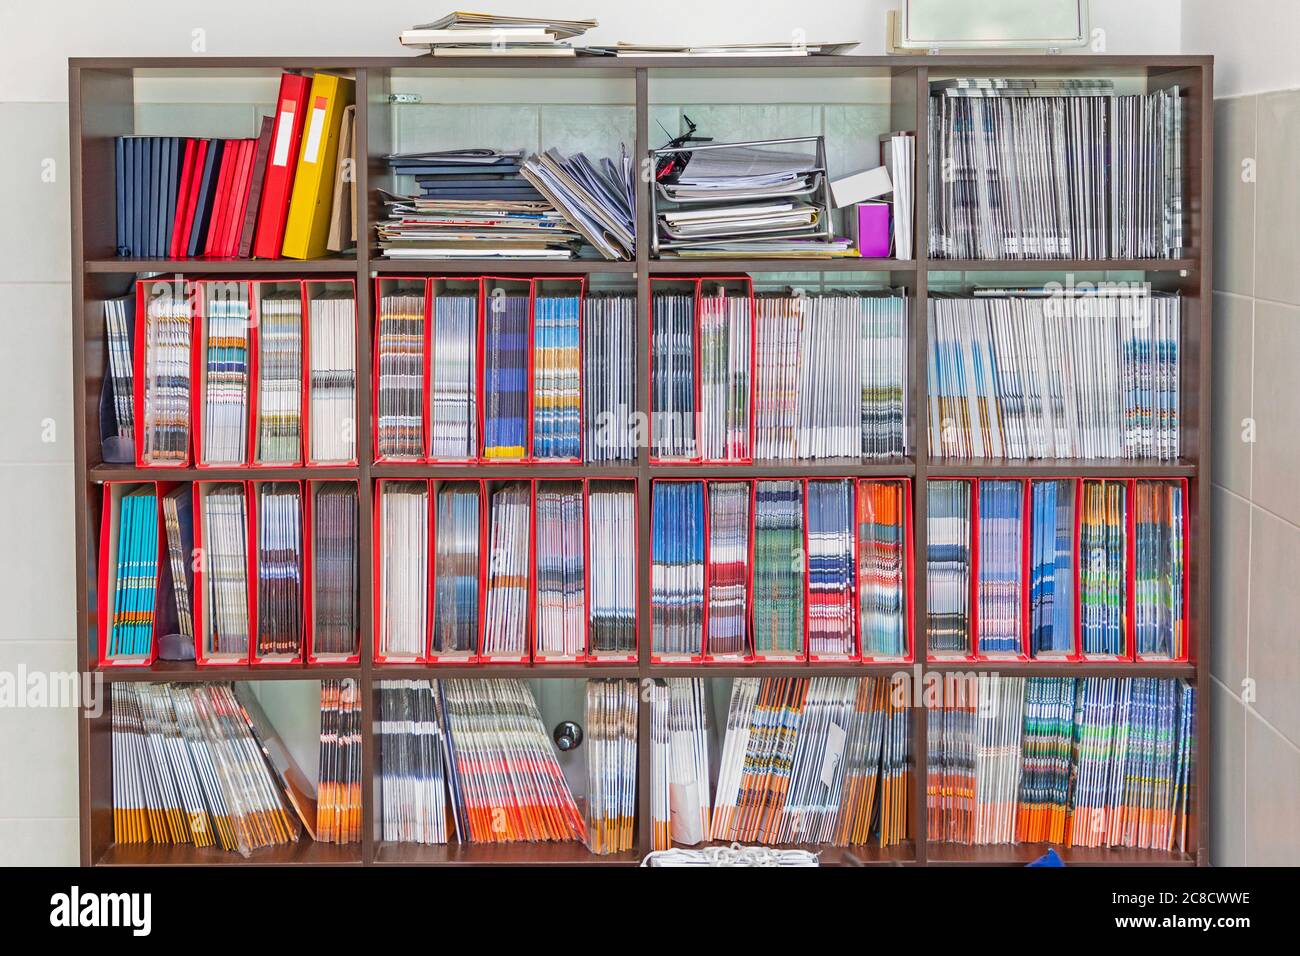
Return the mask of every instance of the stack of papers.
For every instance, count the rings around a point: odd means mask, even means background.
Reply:
[[[632,259],[634,190],[631,159],[624,151],[619,159],[591,159],[581,152],[567,158],[553,150],[524,159],[522,151],[505,153],[483,149],[467,149],[430,153],[394,154],[387,159],[394,174],[413,176],[420,185],[420,195],[405,196],[383,192],[388,218],[376,226],[380,248],[388,258],[513,258],[570,259],[578,253],[585,241],[608,260]]]
[[[405,46],[424,49],[437,56],[473,56],[496,55],[521,56],[574,56],[576,51],[566,41],[598,25],[595,19],[573,20],[554,18],[515,17],[463,12],[455,12],[433,22],[417,25],[399,35],[400,42]]]
[[[687,56],[708,57],[752,57],[830,55],[844,53],[858,45],[858,41],[844,41],[794,44],[791,40],[762,42],[696,45],[652,44],[620,41],[613,47],[586,47],[584,52],[630,57],[652,56],[663,57]]]
[[[823,256],[852,254],[849,240],[835,240],[831,237],[823,142],[819,136],[802,139],[714,145],[689,150],[685,168],[670,180],[655,185],[656,249],[663,255]]]

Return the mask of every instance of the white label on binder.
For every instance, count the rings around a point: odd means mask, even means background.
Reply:
[[[323,135],[326,109],[320,106],[312,108],[309,120],[307,141],[303,153],[303,161],[310,163],[318,162]]]
[[[289,160],[289,152],[295,113],[293,109],[281,109],[278,126],[275,136],[275,149],[271,165],[282,167],[287,165]]]
[[[834,786],[836,771],[841,761],[846,738],[846,732],[835,723],[829,723],[826,743],[820,773],[820,781],[829,788]]]

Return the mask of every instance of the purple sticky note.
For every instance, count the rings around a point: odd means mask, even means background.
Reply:
[[[891,247],[890,218],[890,205],[886,203],[861,203],[856,206],[858,247],[860,256],[868,258],[885,258],[889,256]]]

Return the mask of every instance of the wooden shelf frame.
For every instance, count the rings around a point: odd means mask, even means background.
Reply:
[[[415,847],[383,843],[378,837],[375,792],[374,683],[387,677],[623,678],[852,675],[984,671],[1031,675],[1183,677],[1208,686],[1210,445],[1213,60],[1204,56],[946,55],[942,56],[762,58],[531,58],[333,57],[71,58],[69,64],[76,500],[77,649],[79,670],[92,671],[94,555],[101,481],[166,479],[357,479],[361,527],[362,657],[358,665],[272,668],[206,668],[162,662],[149,669],[105,672],[105,681],[357,679],[363,687],[363,841],[348,848],[305,843],[242,857],[184,847],[121,846],[112,843],[109,716],[83,710],[78,720],[81,858],[84,865],[173,864],[469,865],[505,863],[631,865],[649,850],[649,746],[639,749],[638,847],[635,853],[601,858],[573,845]],[[358,446],[364,458],[371,446],[370,398],[373,277],[386,274],[593,274],[636,287],[640,342],[646,342],[650,276],[791,273],[874,274],[910,295],[912,311],[909,381],[913,453],[899,462],[764,463],[742,466],[651,465],[643,447],[636,462],[618,466],[497,465],[441,466],[360,463],[348,468],[139,469],[102,463],[98,444],[98,405],[105,355],[98,303],[126,291],[137,273],[264,277],[289,276],[356,280],[358,327]],[[913,482],[913,627],[924,635],[926,480],[930,475],[984,477],[1185,477],[1190,487],[1190,664],[951,663],[818,665],[674,666],[650,663],[649,482],[658,477],[787,477],[820,475],[910,478]],[[890,128],[917,132],[917,160],[914,259],[658,260],[650,259],[648,184],[638,176],[637,251],[633,262],[393,261],[377,257],[371,226],[382,211],[370,183],[384,172],[383,155],[395,148],[389,93],[393,76],[620,77],[632,83],[635,111],[634,158],[653,148],[649,126],[652,84],[661,77],[871,77],[890,81]],[[635,480],[638,492],[640,660],[626,665],[443,666],[379,665],[372,663],[371,515],[374,479],[399,477],[608,477]],[[952,462],[929,458],[925,443],[926,307],[931,274],[971,285],[989,273],[1122,272],[1145,272],[1156,286],[1183,292],[1182,393],[1183,458],[1177,462]],[[947,260],[928,257],[926,107],[931,77],[959,75],[1111,77],[1139,81],[1151,90],[1175,84],[1186,90],[1185,210],[1191,255],[1173,260]],[[344,72],[356,79],[358,171],[358,247],[355,253],[311,261],[113,258],[113,136],[134,132],[134,79],[140,76],[277,74],[282,70]],[[898,847],[825,848],[823,863],[848,865],[1024,865],[1045,847],[958,847],[925,840],[926,713],[913,709],[912,840]],[[1193,852],[1185,854],[1058,849],[1069,865],[1204,865],[1208,860],[1210,695],[1201,693],[1198,702]],[[638,381],[648,381],[649,350],[638,348]],[[649,708],[641,707],[640,739],[649,739]]]

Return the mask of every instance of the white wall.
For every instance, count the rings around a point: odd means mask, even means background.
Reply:
[[[1215,54],[1215,96],[1221,97],[1300,88],[1300,3],[1291,0],[1183,0],[1181,43],[1183,52]]]
[[[0,320],[7,324],[4,348],[0,348],[0,550],[0,671],[75,669],[72,500],[73,479],[66,57],[73,56],[190,55],[193,29],[205,30],[206,55],[401,55],[395,36],[405,26],[440,15],[452,3],[406,0],[358,5],[357,0],[213,0],[58,0],[54,3],[12,1],[0,6],[0,126],[7,134],[0,164]],[[884,0],[659,0],[651,5],[624,0],[545,0],[547,14],[597,17],[603,25],[589,36],[594,41],[727,41],[785,39],[799,28],[807,39],[861,39],[860,54],[883,53]],[[74,863],[77,858],[76,737],[70,710],[0,710],[0,863]],[[1093,0],[1093,24],[1105,31],[1107,53],[1171,53],[1179,50],[1179,0]],[[531,6],[518,0],[464,4],[508,11]],[[54,441],[42,440],[46,419],[55,425]]]

